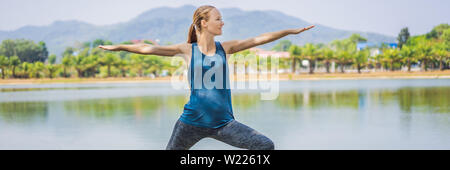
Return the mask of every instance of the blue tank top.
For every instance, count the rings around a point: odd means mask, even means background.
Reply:
[[[189,68],[188,77],[190,88],[190,98],[187,104],[185,104],[183,112],[180,117],[180,121],[191,125],[210,128],[218,128],[225,125],[234,119],[231,100],[231,96],[228,70],[225,51],[219,42],[215,40],[216,52],[214,56],[208,56],[202,53],[199,49],[197,43],[192,43],[192,55]]]

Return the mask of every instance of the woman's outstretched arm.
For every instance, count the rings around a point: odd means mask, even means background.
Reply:
[[[116,51],[126,51],[134,53],[149,55],[171,56],[175,56],[175,55],[184,53],[185,49],[186,49],[188,44],[187,43],[184,43],[180,44],[170,45],[164,46],[145,44],[141,44],[121,45],[103,45],[97,46],[100,48],[105,50]]]
[[[243,40],[234,40],[223,42],[222,45],[227,54],[231,54],[244,50],[260,45],[274,41],[283,37],[290,34],[298,34],[302,32],[310,29],[314,27],[314,25],[308,27],[296,29],[290,29],[274,32],[265,33],[255,37]]]

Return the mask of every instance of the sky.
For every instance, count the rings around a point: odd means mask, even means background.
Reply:
[[[441,23],[449,23],[450,17],[450,0],[214,0],[216,1],[208,0],[0,0],[0,30],[5,31],[11,31],[27,25],[41,26],[48,25],[57,20],[77,20],[86,22],[95,25],[108,25],[127,21],[150,9],[164,6],[173,7],[179,7],[183,5],[190,4],[196,6],[209,4],[219,8],[235,7],[246,11],[257,10],[276,10],[301,19],[314,24],[319,24],[345,30],[370,32],[379,33],[396,37],[402,28],[408,27],[411,34],[415,35],[427,33],[435,26]]]

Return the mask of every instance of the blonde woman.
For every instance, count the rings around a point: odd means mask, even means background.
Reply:
[[[189,149],[196,143],[202,139],[208,137],[213,138],[233,146],[240,148],[255,150],[272,150],[275,148],[272,140],[253,129],[239,122],[234,119],[229,86],[228,69],[227,62],[229,55],[244,50],[260,45],[274,41],[290,34],[297,34],[315,27],[311,26],[305,28],[293,29],[289,29],[276,32],[265,33],[255,37],[243,40],[234,40],[223,42],[214,41],[214,37],[222,34],[222,28],[224,24],[222,17],[218,9],[213,6],[205,5],[196,9],[193,16],[193,22],[190,27],[187,43],[164,46],[155,46],[146,44],[124,45],[107,45],[98,47],[106,50],[117,51],[121,50],[141,54],[150,54],[164,56],[172,56],[181,54],[189,64],[190,101],[184,105],[184,111],[176,123],[169,141],[166,148],[168,150],[185,150]],[[216,74],[208,77],[206,74],[213,69]],[[208,87],[208,83],[213,85]]]

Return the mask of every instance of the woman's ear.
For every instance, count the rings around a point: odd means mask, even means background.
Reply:
[[[207,26],[206,21],[205,20],[201,20],[201,26],[206,28]]]

